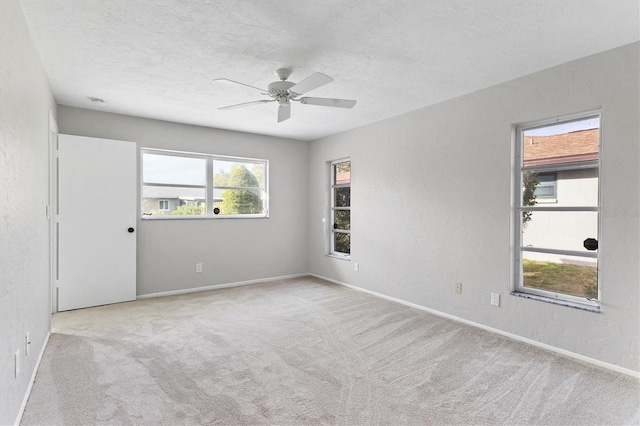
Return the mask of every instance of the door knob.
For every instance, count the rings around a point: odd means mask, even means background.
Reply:
[[[134,232],[134,228],[133,227],[129,227],[128,230],[129,233],[133,233]]]

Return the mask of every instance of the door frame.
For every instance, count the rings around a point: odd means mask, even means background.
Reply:
[[[52,314],[58,312],[57,295],[57,274],[58,244],[57,222],[58,202],[58,141],[59,129],[53,113],[49,111],[49,191],[49,198],[46,212],[49,223],[49,296]]]

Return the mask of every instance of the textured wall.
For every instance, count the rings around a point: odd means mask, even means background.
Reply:
[[[414,303],[628,369],[639,371],[639,232],[637,184],[640,180],[638,171],[639,119],[639,43],[635,43],[547,70],[349,132],[312,142],[310,153],[309,208],[310,272]],[[603,107],[602,129],[601,234],[600,270],[602,287],[602,314],[594,313],[508,295],[511,287],[510,220],[513,124],[534,121],[588,110]],[[342,261],[324,256],[327,235],[323,220],[327,213],[327,160],[351,156],[352,160],[352,262]],[[490,292],[502,294],[502,307],[490,307]],[[463,295],[454,294],[454,282],[463,282]],[[360,272],[353,272],[351,263],[359,261]]]
[[[17,1],[0,1],[0,424],[15,423],[38,357],[50,328],[48,221],[45,216],[45,207],[48,202],[48,145],[49,111],[55,112],[55,104],[37,52],[32,42],[21,8]],[[14,352],[19,349],[21,369],[18,377],[14,379]],[[25,356],[25,335],[29,331],[32,341],[29,355]]]
[[[307,183],[308,143],[300,141],[185,125],[74,108],[59,106],[59,125],[61,133],[138,142],[138,146],[267,159],[270,163],[270,217],[266,219],[232,219],[138,220],[137,241],[138,295],[200,287],[307,272]],[[195,274],[195,263],[203,263],[203,272]]]

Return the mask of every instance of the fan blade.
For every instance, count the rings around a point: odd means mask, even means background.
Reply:
[[[272,100],[260,100],[248,102],[237,104],[227,106],[218,108],[218,110],[224,110],[237,108],[247,106],[265,103],[273,102],[276,100],[274,99]]]
[[[326,75],[322,73],[316,72],[310,76],[293,86],[289,90],[294,93],[298,95],[304,94],[317,88],[333,81],[333,78]]]
[[[308,97],[304,97],[299,99],[300,102],[304,104],[316,105],[333,107],[346,108],[351,108],[355,105],[357,101],[353,100],[337,99],[326,98]]]
[[[278,123],[279,123],[286,120],[290,118],[291,110],[291,104],[289,103],[282,103],[279,105],[278,112]]]
[[[216,79],[211,80],[215,82],[220,81],[229,82],[241,85],[255,89],[260,91],[264,93],[268,93],[268,91],[264,89],[259,88],[254,86],[243,83],[228,79],[224,78],[220,78]]]

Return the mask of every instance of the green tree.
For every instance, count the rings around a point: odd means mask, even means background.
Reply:
[[[171,215],[203,215],[205,206],[202,204],[197,205],[195,204],[183,204],[185,205],[178,206],[175,210],[171,212]]]
[[[232,166],[228,181],[227,186],[234,187],[256,188],[255,190],[245,189],[228,189],[223,193],[222,214],[257,214],[262,212],[262,201],[259,193],[260,191],[258,181],[254,175],[243,165]]]
[[[265,175],[264,168],[264,164],[257,164],[257,163],[252,166],[251,173],[256,177],[258,184],[261,188],[264,188],[264,181]]]
[[[213,181],[215,186],[228,186],[228,182],[230,177],[229,173],[227,173],[222,169],[221,169],[214,175],[214,179]]]
[[[522,203],[523,207],[530,206],[534,206],[536,203],[535,189],[539,182],[537,176],[538,176],[537,172],[533,171],[524,171],[523,174],[523,191],[522,196],[523,198]],[[523,228],[531,220],[532,216],[532,212],[528,211],[522,211],[523,223]]]

